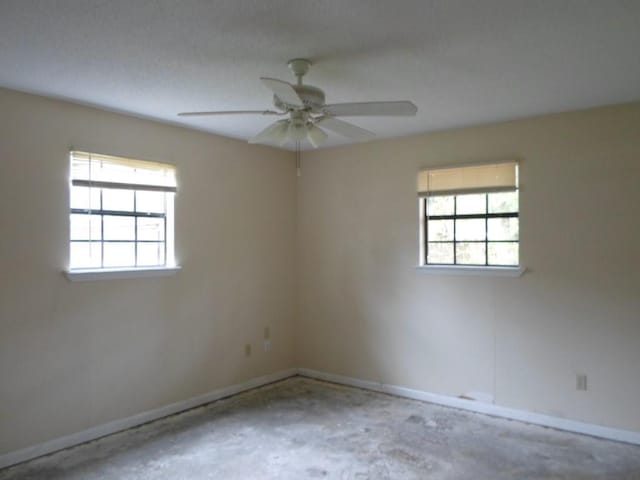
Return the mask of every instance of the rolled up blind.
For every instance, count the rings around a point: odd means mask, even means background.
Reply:
[[[443,195],[455,195],[471,193],[512,191],[517,189],[518,173],[518,163],[513,161],[499,163],[456,167],[435,168],[422,170],[418,173],[418,193],[419,197]]]
[[[176,183],[175,166],[167,164],[84,152],[76,151],[71,151],[71,180],[73,186],[88,186],[98,188],[111,188],[156,191],[176,192]]]

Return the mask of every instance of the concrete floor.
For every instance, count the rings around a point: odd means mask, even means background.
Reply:
[[[19,479],[81,479],[85,480],[212,479],[380,479],[471,479],[475,480],[568,479],[640,479],[640,447],[587,437],[342,386],[296,377],[32,461],[1,471],[0,480]]]

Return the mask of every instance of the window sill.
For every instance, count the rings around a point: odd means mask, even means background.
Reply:
[[[158,277],[164,277],[173,275],[179,271],[181,267],[160,267],[138,268],[110,269],[78,269],[65,272],[66,277],[72,282],[119,279],[145,278]]]
[[[488,276],[519,277],[523,275],[527,268],[523,266],[513,267],[498,267],[468,266],[454,265],[450,266],[442,265],[420,265],[415,268],[430,274],[455,275]]]

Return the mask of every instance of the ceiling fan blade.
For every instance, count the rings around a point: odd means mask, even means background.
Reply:
[[[321,109],[327,114],[333,116],[413,116],[417,114],[417,109],[416,105],[409,101],[384,101],[382,102],[368,102],[348,103],[332,104],[326,105]]]
[[[264,85],[268,88],[281,100],[285,103],[291,105],[298,107],[304,107],[303,102],[296,92],[292,85],[286,82],[277,79],[261,77],[260,79]]]
[[[308,127],[307,138],[313,147],[317,148],[325,143],[328,139],[328,135],[325,131],[315,125],[311,125]]]
[[[214,111],[192,112],[186,112],[178,113],[177,115],[183,117],[211,116],[222,115],[243,115],[247,114],[270,115],[281,115],[284,113],[275,111],[267,110],[240,110],[236,111]]]
[[[274,143],[278,145],[282,145],[287,141],[288,125],[288,120],[280,120],[271,124],[249,140],[249,143],[255,144],[256,143]]]
[[[374,133],[347,122],[331,117],[323,117],[315,123],[323,127],[347,138],[355,140],[366,141],[375,137]]]

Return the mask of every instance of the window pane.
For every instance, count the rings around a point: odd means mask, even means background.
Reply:
[[[118,267],[135,266],[135,246],[134,242],[124,242],[114,243],[104,242],[104,267]]]
[[[138,217],[138,240],[149,240],[164,241],[164,219],[155,217]]]
[[[428,216],[441,215],[454,215],[454,196],[436,196],[434,197],[429,197],[427,200],[427,212]]]
[[[164,243],[157,242],[159,243],[138,243],[138,257],[137,266],[146,266],[163,265],[165,264],[164,253]]]
[[[519,265],[519,245],[517,242],[501,243],[490,243],[488,245],[488,260],[490,265]]]
[[[485,243],[481,242],[482,243],[456,243],[456,264],[480,265],[484,265],[486,257]]]
[[[70,242],[70,268],[99,268],[101,265],[101,242]]]
[[[488,220],[488,240],[518,240],[519,236],[519,218],[493,218]]]
[[[453,264],[453,243],[428,243],[427,264]]]
[[[135,240],[135,218],[126,216],[114,216],[104,215],[104,224],[103,228],[105,240]]]
[[[71,186],[70,197],[70,208],[85,209],[89,209],[96,210],[100,209],[100,189],[85,187]]]
[[[512,192],[490,193],[488,197],[488,205],[489,213],[507,213],[518,212],[518,191]]]
[[[486,194],[470,194],[466,195],[458,195],[456,198],[456,214],[471,214],[486,213]]]
[[[134,190],[107,189],[103,189],[103,210],[124,211],[134,211]]]
[[[456,220],[456,240],[485,240],[485,219],[463,219],[461,220]]]
[[[165,192],[136,191],[136,211],[147,213],[165,213]]]
[[[453,220],[428,220],[428,241],[449,241],[453,240]]]
[[[101,240],[101,215],[77,214],[70,214],[70,240]]]

